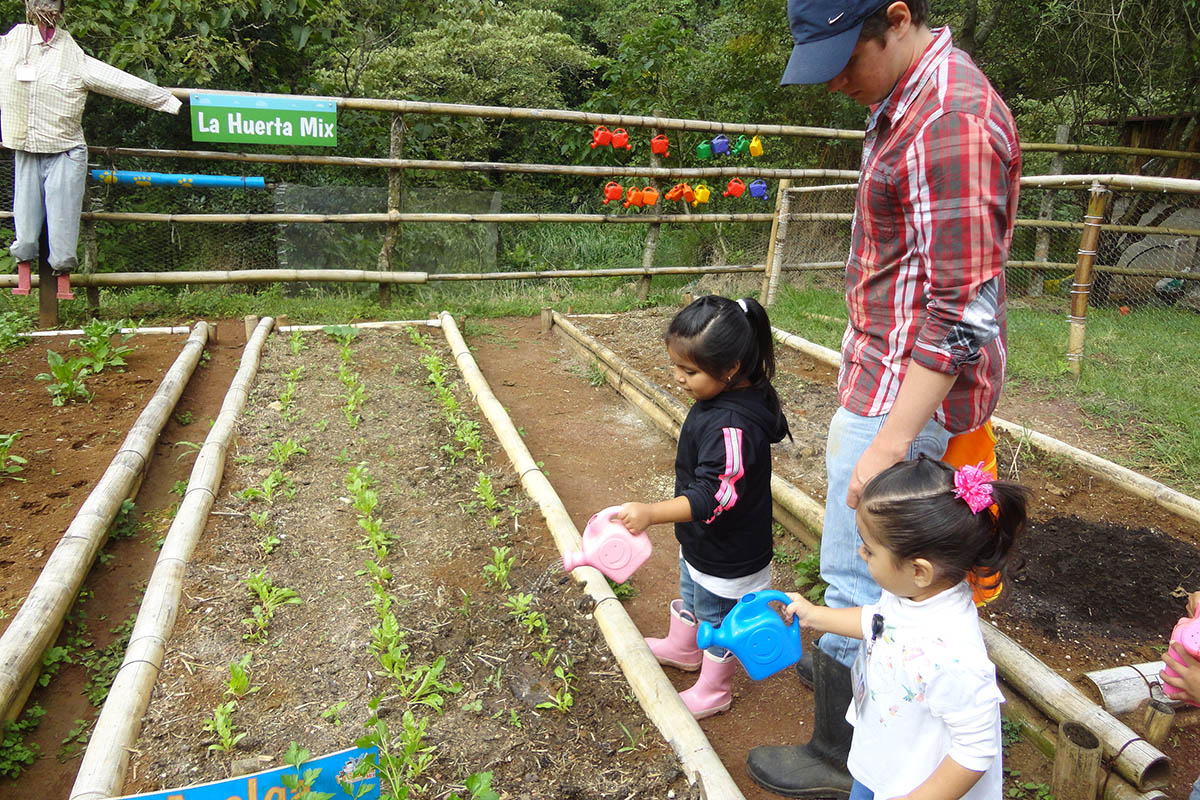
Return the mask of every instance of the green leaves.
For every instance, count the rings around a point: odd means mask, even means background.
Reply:
[[[53,405],[62,406],[69,400],[81,398],[90,403],[92,396],[86,386],[86,377],[91,374],[91,370],[87,365],[88,357],[72,357],[65,359],[55,351],[47,350],[47,359],[51,372],[38,374],[34,379],[48,382],[47,389],[51,396]]]

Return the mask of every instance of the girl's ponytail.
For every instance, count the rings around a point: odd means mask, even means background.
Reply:
[[[990,533],[977,555],[972,570],[976,576],[990,582],[995,580],[994,576],[1004,577],[1010,551],[1018,535],[1027,525],[1027,502],[1029,493],[1026,488],[1010,482],[995,481],[991,483],[993,506],[980,514],[986,516]]]

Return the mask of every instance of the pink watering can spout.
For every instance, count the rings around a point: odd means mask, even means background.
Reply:
[[[581,566],[592,566],[616,583],[623,583],[648,559],[652,550],[650,539],[645,533],[632,533],[616,518],[621,506],[614,506],[605,509],[593,516],[586,525],[582,538],[582,550],[568,552],[563,555],[564,569],[569,572]]]

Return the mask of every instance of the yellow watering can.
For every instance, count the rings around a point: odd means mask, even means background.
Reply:
[[[693,208],[699,204],[708,204],[711,193],[711,190],[705,184],[701,183],[696,186],[694,190],[694,199],[692,202]]]

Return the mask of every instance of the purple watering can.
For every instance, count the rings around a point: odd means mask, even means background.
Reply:
[[[754,179],[748,186],[748,190],[751,197],[765,200],[768,199],[768,189],[766,181],[762,179]]]
[[[714,155],[728,155],[730,148],[730,143],[728,137],[723,134],[719,134],[711,140],[712,151]]]
[[[592,566],[616,583],[623,583],[647,560],[652,550],[650,539],[645,533],[632,533],[616,518],[621,506],[613,506],[596,513],[586,525],[582,538],[582,551],[574,551],[563,554],[564,569],[569,572],[581,566]]]
[[[799,620],[794,618],[791,625],[786,625],[778,613],[767,604],[776,600],[786,605],[791,602],[785,593],[773,590],[745,594],[717,629],[707,622],[700,622],[697,631],[697,645],[703,650],[715,644],[733,651],[751,678],[761,680],[799,661],[802,655],[802,646]]]

